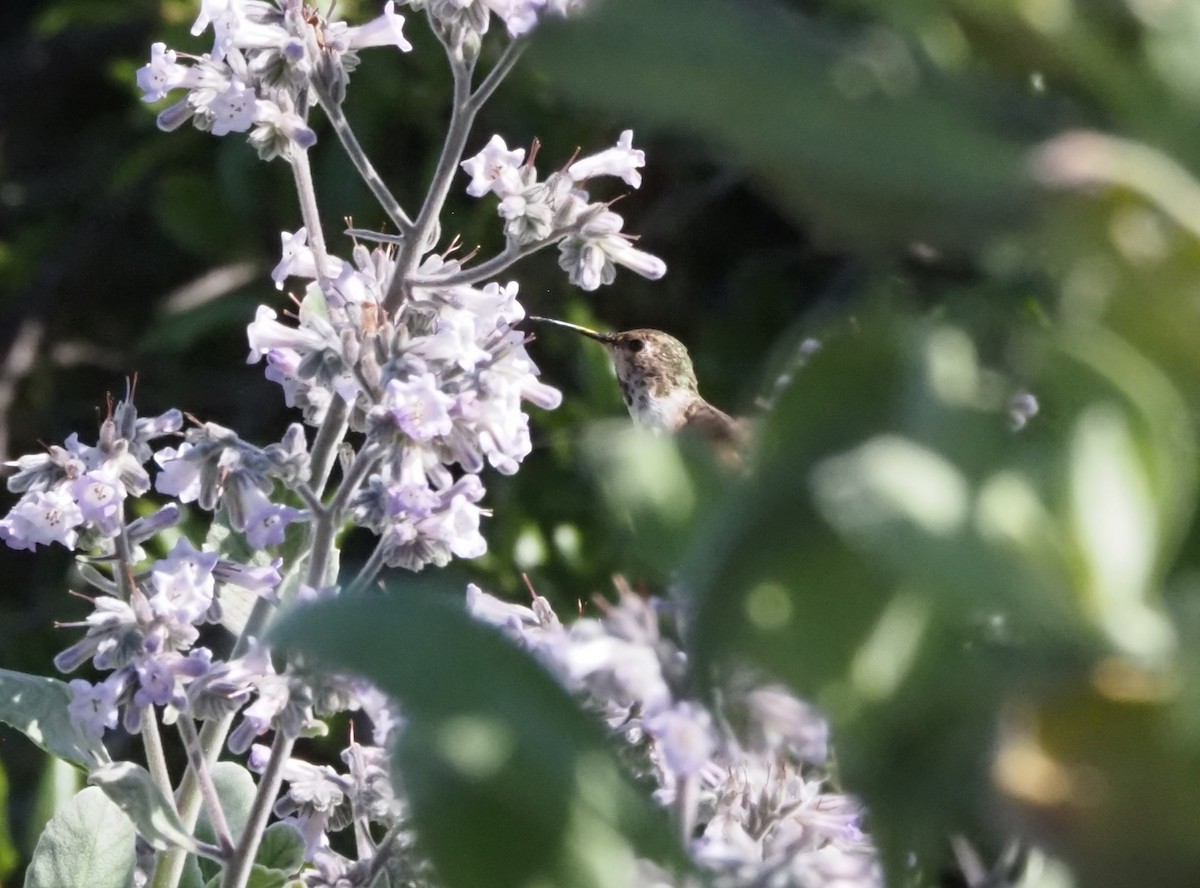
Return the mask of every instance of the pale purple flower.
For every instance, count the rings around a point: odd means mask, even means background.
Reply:
[[[525,157],[525,149],[509,150],[504,140],[498,135],[493,135],[483,150],[478,154],[460,163],[461,168],[471,176],[471,181],[467,187],[467,193],[474,197],[481,197],[491,191],[502,197],[519,190],[522,186],[520,169]]]
[[[255,132],[254,142],[264,141],[277,133],[284,140],[303,150],[310,148],[317,142],[316,134],[295,111],[283,107],[274,100],[260,98],[254,103],[253,121],[261,129]]]
[[[615,265],[622,265],[648,279],[659,279],[666,273],[666,265],[662,260],[648,253],[634,248],[624,236],[614,235],[593,239],[587,239],[576,236],[567,237],[559,244],[560,254],[559,265],[567,272],[570,282],[589,292],[610,284],[615,280]]]
[[[646,279],[657,280],[665,275],[667,268],[663,260],[644,251],[635,248],[625,236],[615,236],[600,239],[596,243],[602,248],[613,263],[627,268]]]
[[[711,716],[707,709],[694,702],[683,701],[668,709],[655,713],[644,720],[643,724],[647,733],[654,738],[668,768],[678,777],[690,777],[699,773],[710,760],[717,749],[717,740]]]
[[[215,582],[232,584],[253,592],[271,601],[278,602],[277,588],[282,579],[279,569],[283,562],[282,558],[275,558],[267,565],[244,565],[219,559],[212,572]]]
[[[210,98],[198,106],[207,111],[212,120],[211,132],[218,137],[232,132],[244,132],[250,129],[255,121],[257,95],[251,87],[238,79],[231,79],[227,87],[223,90],[212,93]]]
[[[152,538],[164,530],[177,525],[182,517],[182,511],[177,503],[172,502],[165,505],[150,515],[138,518],[129,523],[127,527],[127,536],[132,544],[140,544]]]
[[[652,714],[670,706],[672,695],[663,676],[661,664],[655,651],[644,644],[633,643],[602,633],[594,622],[580,621],[571,626],[571,644],[564,650],[564,664],[573,682],[588,687],[592,694],[602,699],[611,699],[625,707],[639,706],[643,712]]]
[[[90,522],[104,535],[111,536],[119,532],[123,519],[123,507],[126,496],[126,489],[119,476],[116,466],[110,463],[98,469],[90,471],[76,480],[72,485],[72,493],[84,520]]]
[[[138,689],[134,695],[133,701],[135,706],[142,707],[149,705],[165,706],[172,703],[175,698],[176,676],[167,665],[163,657],[147,657],[136,666],[136,673],[138,681]]]
[[[87,626],[87,631],[83,639],[58,654],[54,659],[55,667],[63,672],[72,672],[92,657],[98,669],[118,668],[129,662],[143,650],[145,638],[141,623],[133,606],[117,598],[105,595],[95,599],[93,612],[82,622],[61,624],[66,627]],[[144,605],[145,599],[140,592],[135,592],[135,600]]]
[[[438,515],[431,518],[428,523],[423,524],[422,529],[429,532],[431,525],[436,528],[433,535],[445,542],[453,553],[460,558],[471,559],[482,556],[487,550],[487,543],[479,531],[482,511],[469,497],[461,494],[451,497],[448,508]],[[468,475],[467,478],[475,478],[478,484],[476,476]],[[482,496],[481,484],[478,496]]]
[[[169,50],[163,42],[152,43],[151,61],[138,70],[136,76],[137,85],[143,92],[143,101],[156,102],[165,97],[170,90],[183,86],[188,76],[189,68],[176,62],[177,57],[174,50]]]
[[[447,306],[440,311],[435,321],[435,327],[433,333],[411,340],[408,349],[409,353],[430,362],[451,362],[466,370],[473,369],[478,363],[487,359],[490,353],[479,344],[476,327],[477,317],[473,312]]]
[[[223,15],[233,5],[240,0],[201,0],[201,8],[190,30],[192,36],[199,36],[216,19]]]
[[[12,493],[26,493],[32,491],[44,491],[57,486],[64,480],[75,480],[98,461],[98,457],[94,453],[94,449],[79,444],[76,435],[72,434],[65,442],[66,446],[50,445],[45,453],[23,455],[16,460],[4,462],[5,465],[19,470],[7,479],[6,486]]]
[[[430,371],[403,380],[393,379],[387,383],[383,400],[378,409],[382,415],[387,417],[405,434],[417,441],[428,441],[438,436],[448,434],[452,426],[449,410],[454,403],[453,399],[440,390],[437,379]]]
[[[178,448],[164,448],[155,454],[154,460],[162,467],[155,480],[155,489],[161,493],[177,498],[182,503],[196,502],[201,492],[201,461],[184,458],[195,446],[184,441]]]
[[[247,750],[255,737],[260,736],[270,728],[274,719],[286,710],[291,700],[290,692],[285,678],[276,674],[268,666],[260,677],[255,681],[256,697],[242,712],[242,721],[229,737],[228,746],[233,753],[241,753]]]
[[[348,49],[355,49],[378,46],[395,46],[405,52],[411,51],[413,47],[403,35],[402,28],[405,18],[395,12],[395,3],[391,0],[385,4],[383,14],[361,26],[348,28],[343,36]]]
[[[254,549],[262,550],[270,546],[280,545],[284,542],[286,529],[288,525],[307,516],[305,511],[289,506],[274,503],[252,483],[234,485],[234,489],[238,491],[240,499],[238,511],[244,522],[244,531],[247,540]]]
[[[466,588],[466,607],[469,614],[482,622],[504,629],[512,631],[527,625],[533,626],[538,622],[532,608],[503,601],[484,591],[474,583],[469,583]]]
[[[642,180],[637,168],[645,166],[645,153],[632,147],[633,130],[626,130],[621,133],[616,146],[593,155],[582,158],[567,168],[567,175],[577,182],[601,175],[615,176],[622,179],[633,188],[639,188]]]
[[[149,599],[150,608],[158,615],[183,623],[196,623],[204,617],[212,603],[215,590],[213,572],[219,557],[216,552],[199,552],[186,537],[181,537],[167,558],[157,561],[151,569],[151,583],[154,593]]]
[[[266,306],[259,306],[256,312],[255,320],[247,326],[247,334],[250,350],[246,363],[255,363],[264,355],[276,349],[294,349],[302,352],[315,350],[324,347],[325,341],[321,335],[311,329],[288,327],[276,320],[277,315],[275,311]]]
[[[802,761],[823,764],[828,759],[829,725],[813,706],[795,696],[782,686],[772,685],[752,690],[745,695],[746,706],[756,727],[755,733],[763,751],[772,752],[785,749]]]
[[[74,548],[78,540],[77,527],[85,522],[84,514],[66,487],[56,487],[43,491],[35,491],[24,495],[0,523],[0,537],[10,548],[34,550],[39,546],[57,542],[69,548]]]
[[[82,679],[73,679],[68,684],[72,699],[68,705],[68,714],[72,721],[86,734],[97,739],[101,739],[106,730],[115,728],[118,722],[119,713],[117,702],[120,691],[115,682],[106,681],[94,685]]]

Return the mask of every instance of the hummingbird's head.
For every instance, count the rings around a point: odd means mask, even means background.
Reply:
[[[604,333],[553,319],[530,317],[531,321],[565,327],[602,343],[611,356],[626,405],[634,417],[674,428],[679,408],[698,395],[697,381],[691,360],[686,348],[679,340],[659,330],[645,328],[615,333]]]
[[[637,329],[613,334],[599,334],[611,355],[618,378],[624,390],[630,385],[644,390],[653,398],[664,398],[680,390],[694,392],[698,389],[691,359],[684,345],[677,339],[661,331],[650,329]]]

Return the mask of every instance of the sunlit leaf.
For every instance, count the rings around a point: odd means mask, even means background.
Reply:
[[[82,732],[69,716],[68,707],[71,701],[71,693],[66,683],[53,678],[29,675],[0,669],[0,720],[25,734],[33,742],[47,752],[85,770],[108,760],[108,754],[100,741]]]
[[[39,841],[26,875],[25,888],[126,888],[133,883],[135,861],[135,829],[131,821],[98,787],[88,787],[77,794],[47,825]]]

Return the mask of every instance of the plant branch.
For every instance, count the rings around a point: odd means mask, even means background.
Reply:
[[[261,777],[246,825],[233,857],[226,869],[222,884],[223,888],[245,888],[251,872],[252,865],[283,778],[283,771],[296,740],[277,728],[267,765]]]
[[[384,560],[385,547],[383,539],[381,538],[370,555],[346,590],[345,595],[353,595],[361,593],[381,571],[385,565]]]
[[[327,410],[326,415],[315,437],[310,453],[310,485],[319,498],[322,495],[332,469],[337,450],[348,430],[349,414],[349,406],[340,396],[335,395]]]
[[[435,28],[447,51],[453,77],[453,99],[450,121],[434,175],[409,240],[403,245],[398,256],[393,277],[384,300],[384,309],[390,315],[394,314],[405,297],[408,280],[424,252],[431,248],[436,237],[439,220],[452,180],[462,156],[477,110],[470,102],[474,62],[455,58],[454,51]]]
[[[198,818],[202,799],[194,769],[189,764],[175,798],[181,821],[187,830],[193,830]],[[218,720],[206,722],[199,735],[201,749],[206,762],[211,766],[217,759],[236,714],[233,710]],[[171,848],[159,861],[151,884],[152,888],[176,888],[180,881],[187,854],[184,849]],[[260,598],[256,605],[265,602]],[[235,647],[235,656],[239,653]]]
[[[141,735],[146,754],[147,767],[154,781],[169,799],[172,794],[172,787],[156,716],[152,705],[143,706],[142,719]]]
[[[478,111],[490,98],[502,81],[513,69],[528,45],[528,38],[520,38],[509,41],[496,64],[470,98],[469,102],[474,112]]]
[[[176,724],[186,750],[190,766],[196,776],[203,802],[208,811],[219,846],[225,859],[229,859],[235,851],[234,841],[219,797],[208,766],[195,725],[189,716],[181,714],[177,720]]]
[[[405,237],[410,236],[413,229],[413,222],[387,187],[371,163],[352,130],[340,104],[330,100],[323,90],[316,89],[318,102],[331,123],[346,153],[390,220]]]
[[[316,262],[317,277],[323,292],[327,289],[328,281],[327,272],[329,258],[321,224],[312,175],[307,151],[295,151],[291,159],[291,165],[297,190],[297,195],[303,222],[308,235],[308,242],[314,254]]]
[[[380,842],[370,862],[363,884],[370,888],[375,880],[385,867],[387,862],[395,853],[392,846],[401,831],[399,824],[391,827]]]
[[[520,260],[560,241],[569,232],[557,231],[544,239],[515,248],[507,247],[500,253],[482,263],[442,276],[423,277],[414,275],[409,277],[410,285],[432,288],[472,285],[492,278]]]

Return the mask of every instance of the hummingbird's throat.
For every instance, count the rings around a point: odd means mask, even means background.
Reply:
[[[676,432],[684,424],[686,408],[697,396],[693,392],[679,388],[671,390],[664,395],[655,395],[644,380],[622,380],[620,384],[624,401],[633,420],[640,425],[669,432]]]

